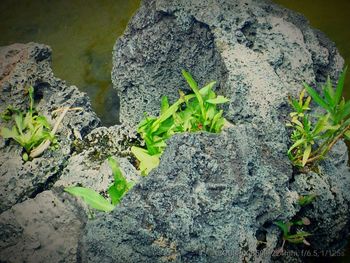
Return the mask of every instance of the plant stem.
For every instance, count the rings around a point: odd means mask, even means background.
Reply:
[[[350,125],[348,125],[340,134],[336,136],[330,144],[328,144],[328,145],[324,151],[322,151],[322,153],[313,157],[309,159],[308,159],[306,163],[310,163],[315,161],[323,157],[325,153],[327,153],[335,144],[338,140],[342,138],[345,132],[350,129]]]
[[[50,146],[51,142],[50,140],[46,140],[43,142],[37,147],[31,151],[29,156],[32,158],[34,158],[40,155]],[[68,111],[70,107],[66,107],[58,118],[51,132],[51,135],[54,136],[57,130],[59,125]]]

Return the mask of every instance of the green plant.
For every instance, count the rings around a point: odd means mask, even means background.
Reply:
[[[311,194],[307,195],[299,196],[298,200],[298,204],[301,206],[305,206],[313,202],[314,200],[317,196],[316,194]]]
[[[34,88],[30,87],[28,90],[29,95],[30,103],[28,111],[24,113],[19,110],[9,107],[7,109],[1,116],[4,121],[14,120],[14,124],[15,123],[11,129],[4,127],[1,130],[0,135],[4,138],[10,138],[14,140],[20,144],[24,148],[25,152],[23,156],[24,161],[28,160],[28,156],[33,149],[37,147],[46,140],[53,142],[56,140],[54,134],[51,133],[51,127],[45,116],[39,114],[35,111],[34,106],[34,100],[33,96],[34,92]]]
[[[109,187],[107,191],[111,201],[105,198],[101,195],[95,191],[91,189],[82,187],[67,187],[63,190],[75,196],[80,197],[91,207],[97,210],[105,212],[109,212],[113,210],[115,206],[119,203],[123,196],[133,187],[134,183],[133,181],[128,182],[122,173],[116,160],[110,157],[109,156],[108,162],[112,170],[114,180],[113,184]]]
[[[316,90],[304,83],[305,89],[301,93],[298,101],[290,97],[290,102],[295,112],[290,113],[291,118],[291,122],[287,125],[293,128],[291,139],[293,144],[288,151],[288,155],[294,166],[303,167],[308,164],[313,164],[320,160],[324,159],[326,154],[329,152],[336,142],[343,138],[350,140],[350,119],[348,118],[350,114],[350,101],[345,102],[345,100],[342,96],[346,72],[346,67],[341,74],[338,81],[337,86],[333,89],[329,76],[322,88],[322,95],[318,94]],[[311,98],[326,112],[315,116],[308,113]],[[311,95],[305,99],[305,91]]]
[[[299,244],[303,243],[306,245],[310,245],[308,241],[305,238],[312,235],[308,232],[306,232],[298,229],[292,233],[292,227],[296,227],[300,226],[309,225],[310,223],[309,219],[307,218],[302,218],[301,220],[295,221],[289,221],[285,223],[281,221],[277,221],[273,223],[278,226],[281,230],[283,235],[283,242],[281,247],[280,250],[283,251],[284,246],[286,241],[287,241],[294,244]]]
[[[216,133],[220,132],[225,122],[225,118],[222,117],[223,111],[217,109],[217,105],[230,101],[221,95],[217,96],[213,90],[212,90],[216,82],[211,82],[199,90],[196,82],[189,73],[183,70],[182,73],[187,82],[194,94],[185,95],[182,91],[179,91],[180,97],[174,104],[170,105],[166,96],[163,96],[161,100],[161,109],[159,117],[147,116],[140,123],[137,130],[146,144],[146,149],[134,146],[131,149],[131,150],[140,163],[139,167],[141,171],[142,175],[146,175],[154,168],[158,166],[160,157],[166,146],[166,140],[176,133],[185,132],[207,131]]]

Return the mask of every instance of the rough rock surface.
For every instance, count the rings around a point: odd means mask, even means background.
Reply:
[[[86,219],[86,217],[81,209],[76,206],[75,201],[69,201],[70,197],[66,194],[59,193],[49,190],[39,194],[34,198],[15,205],[10,209],[0,215],[0,232],[1,236],[0,247],[1,262],[76,262],[77,258],[77,249],[80,234]]]
[[[230,98],[230,105],[225,108],[225,117],[235,125],[219,135],[199,134],[183,135],[172,138],[161,160],[161,165],[130,191],[121,205],[113,213],[99,217],[87,224],[82,242],[81,253],[84,262],[232,262],[232,257],[237,262],[267,262],[271,260],[271,253],[281,245],[280,232],[272,223],[277,220],[289,220],[307,214],[312,222],[307,231],[318,234],[312,241],[312,249],[343,247],[341,241],[348,233],[350,196],[348,191],[350,174],[346,166],[347,160],[346,150],[342,141],[326,161],[321,163],[319,174],[297,174],[292,168],[286,154],[290,141],[285,125],[289,109],[287,101],[288,94],[295,95],[300,91],[302,82],[317,83],[324,81],[328,74],[335,81],[344,64],[334,45],[321,33],[310,28],[306,20],[301,16],[266,1],[248,0],[244,1],[212,0],[191,1],[145,0],[139,11],[131,21],[123,37],[118,40],[114,49],[112,80],[121,97],[121,121],[135,128],[144,111],[156,115],[161,95],[169,95],[173,100],[179,88],[185,86],[179,72],[182,67],[189,70],[200,84],[214,79],[218,80],[217,91]],[[319,196],[313,204],[303,210],[297,203],[298,194],[315,193]],[[299,246],[286,246],[296,250]]]
[[[108,128],[104,127],[100,127],[95,129],[85,137],[83,141],[76,141],[74,151],[68,161],[67,165],[59,179],[54,186],[57,187],[64,186],[81,185],[95,190],[99,192],[105,192],[113,180],[111,168],[109,167],[107,159],[110,156],[117,160],[124,175],[127,179],[137,182],[140,176],[138,175],[134,166],[132,166],[129,160],[131,143],[137,140],[136,132],[124,125],[114,126]]]
[[[256,236],[260,226],[280,216],[287,218],[294,215],[296,211],[293,204],[298,196],[286,193],[291,167],[285,155],[280,152],[269,152],[266,143],[258,140],[259,134],[257,127],[241,125],[225,131],[219,135],[203,133],[178,135],[171,138],[161,161],[161,165],[144,180],[134,187],[113,213],[89,222],[83,242],[88,246],[87,252],[83,258],[83,262],[97,262],[100,258],[106,262],[164,262],[168,261],[183,262],[232,262],[232,257],[238,258],[236,262],[244,261],[252,262],[257,252],[258,243]],[[264,263],[277,244],[276,230],[274,234],[267,237],[270,241],[269,245],[261,256]],[[255,139],[246,141],[246,133]]]
[[[0,136],[0,174],[1,178],[0,185],[0,212],[4,211],[13,205],[35,195],[44,189],[59,176],[71,152],[71,144],[78,132],[83,137],[90,131],[99,125],[99,120],[91,108],[89,99],[86,94],[79,92],[75,86],[68,86],[62,81],[54,77],[53,73],[50,67],[51,55],[51,50],[48,46],[31,43],[27,44],[17,44],[0,48],[0,85],[1,89],[0,100],[0,113],[10,105],[25,111],[29,108],[29,97],[26,93],[26,89],[32,85],[35,90],[35,108],[54,122],[51,118],[51,111],[65,106],[82,107],[83,111],[71,111],[67,113],[60,126],[57,133],[60,148],[54,151],[46,150],[42,156],[31,161],[23,162],[22,157],[22,148],[10,140],[5,140]],[[0,127],[12,125],[0,120]]]
[[[83,139],[93,129],[99,125],[99,120],[91,108],[89,99],[86,94],[79,92],[75,86],[67,86],[64,81],[55,78],[50,66],[51,50],[48,46],[33,43],[17,44],[5,47],[0,47],[0,113],[10,105],[23,111],[28,110],[29,100],[26,89],[31,85],[35,88],[35,108],[52,122],[51,112],[56,109],[67,106],[82,107],[83,111],[69,111],[60,125],[56,134],[59,144],[59,148],[55,150],[47,150],[39,157],[25,163],[22,159],[22,148],[11,140],[0,138],[0,262],[76,262],[77,256],[78,238],[86,219],[83,209],[75,202],[69,202],[74,199],[66,194],[62,194],[62,188],[53,189],[52,186],[60,176],[74,148],[73,142],[79,138]],[[0,127],[8,127],[14,125],[0,120]]]

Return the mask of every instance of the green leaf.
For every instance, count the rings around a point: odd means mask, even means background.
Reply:
[[[199,90],[199,94],[200,93],[202,97],[206,97],[210,94],[209,93],[215,85],[216,83],[216,81],[213,81],[209,83],[205,86]]]
[[[314,200],[317,196],[318,195],[312,194],[308,195],[300,196],[298,200],[298,204],[301,206],[305,206],[313,202]]]
[[[288,153],[289,153],[295,148],[304,143],[305,143],[305,139],[301,139],[297,141],[289,148]]]
[[[152,125],[152,132],[156,131],[157,130],[159,126],[158,125],[166,120],[170,117],[177,111],[179,107],[184,101],[184,99],[180,99],[172,105],[166,110],[165,111]]]
[[[118,163],[114,158],[110,157],[108,159],[109,166],[111,167],[114,179],[114,183],[108,188],[108,193],[111,198],[112,202],[113,206],[114,205],[118,204],[123,196],[127,193],[130,188],[128,183],[122,172]]]
[[[51,127],[50,123],[48,121],[45,116],[35,116],[35,121],[39,124],[48,129],[52,128]]]
[[[223,96],[219,95],[217,98],[206,100],[207,103],[214,104],[221,104],[229,102],[229,100]]]
[[[350,141],[350,132],[348,129],[344,134],[344,138],[349,141]]]
[[[311,153],[311,149],[312,149],[311,145],[308,145],[305,150],[303,155],[302,164],[303,168],[307,162],[309,157]]]
[[[159,165],[159,155],[150,155],[147,151],[147,150],[134,146],[132,146],[131,151],[140,162],[140,169],[142,174],[147,175],[148,175],[151,170],[155,168]]]
[[[295,110],[299,113],[301,113],[303,110],[301,106],[299,105],[298,101],[292,98],[291,97],[290,101],[294,109]]]
[[[328,76],[326,84],[323,90],[324,95],[327,103],[328,104],[333,108],[335,105],[335,103],[333,97],[333,92],[334,94],[333,90],[330,80],[329,76]]]
[[[206,120],[212,120],[214,117],[216,113],[216,109],[214,105],[209,105],[209,106],[206,112]]]
[[[82,187],[66,187],[64,190],[69,193],[75,196],[83,198],[84,201],[90,206],[95,209],[100,211],[109,212],[113,210],[115,206],[113,205],[107,200],[102,196],[96,192],[94,190]]]
[[[304,82],[304,86],[307,91],[309,94],[315,101],[318,105],[330,112],[332,111],[330,107],[327,104],[319,95],[314,89],[305,83]]]
[[[274,224],[278,226],[282,231],[283,232],[283,236],[288,236],[289,232],[289,226],[283,222],[281,221],[275,221]]]
[[[316,124],[314,129],[313,131],[313,135],[317,135],[322,132],[326,130],[327,130],[328,125],[328,121],[330,116],[328,113],[327,115],[320,117]]]
[[[161,101],[161,114],[162,114],[169,108],[169,104],[167,96],[162,96]]]
[[[24,124],[23,114],[21,112],[20,114],[16,114],[14,118],[16,125],[20,134],[23,132],[24,128],[23,124]]]
[[[5,127],[2,127],[0,135],[5,139],[9,138],[13,138],[17,136],[18,134],[16,128],[14,131],[13,129],[11,130]]]
[[[114,158],[110,157],[108,157],[108,163],[111,169],[113,174],[114,180],[125,180],[125,179],[121,171],[118,163]]]
[[[203,99],[200,93],[199,92],[197,84],[190,74],[184,70],[182,70],[182,73],[187,82],[195,94],[196,96],[201,109],[201,113],[203,118],[205,118],[205,111],[203,103]]]
[[[307,232],[301,231],[297,232],[296,234],[290,235],[284,239],[288,240],[288,242],[296,244],[299,244],[304,242],[304,238],[310,236],[311,236],[311,234]]]
[[[346,66],[340,76],[337,84],[336,89],[334,100],[336,106],[338,104],[342,96],[343,89],[346,75],[347,67],[348,66]]]
[[[221,109],[213,118],[212,123],[210,127],[209,131],[213,131],[214,128],[216,123],[221,117],[223,113],[223,112]]]
[[[347,118],[350,113],[350,101],[347,101],[344,106],[343,109],[343,110],[340,116],[340,120]]]

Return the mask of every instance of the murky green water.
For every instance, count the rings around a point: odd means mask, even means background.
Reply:
[[[0,45],[6,45],[18,42],[24,43],[32,41],[50,45],[53,50],[53,68],[55,75],[65,80],[70,84],[78,86],[80,90],[87,92],[92,100],[93,107],[105,125],[118,123],[118,102],[115,92],[111,87],[112,48],[118,36],[122,34],[130,18],[140,4],[140,0],[55,0],[0,0]]]

